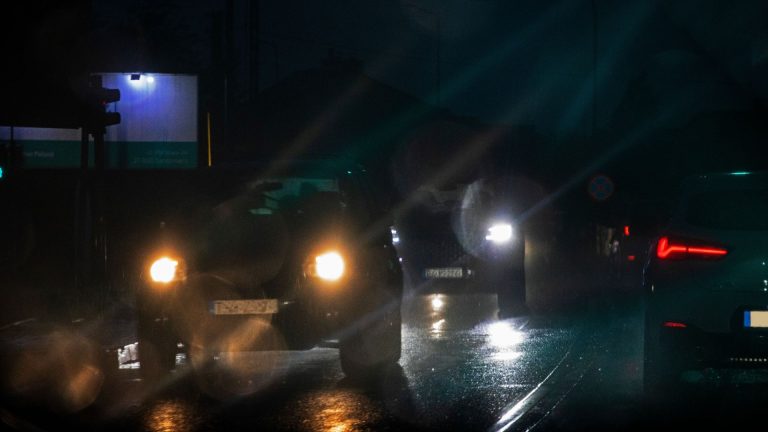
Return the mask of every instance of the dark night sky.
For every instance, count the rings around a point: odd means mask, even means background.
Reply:
[[[460,114],[511,123],[530,123],[551,134],[589,133],[592,124],[593,16],[597,17],[597,123],[600,128],[608,127],[631,84],[646,73],[661,104],[674,105],[683,100],[692,107],[718,109],[742,108],[746,102],[732,87],[755,89],[755,66],[765,62],[765,6],[757,2],[741,2],[736,7],[727,2],[700,1],[674,2],[575,0],[544,2],[538,1],[462,0],[432,1],[427,0],[354,2],[350,1],[319,2],[293,0],[262,3],[262,85],[267,85],[293,70],[317,65],[330,49],[362,59],[368,74],[423,98],[434,96],[438,83],[436,62],[439,48],[440,85],[443,105]]]
[[[534,130],[531,140],[511,138],[501,144],[525,156],[519,163],[558,184],[575,185],[602,169],[619,184],[638,188],[654,180],[661,189],[686,174],[716,170],[768,169],[763,146],[768,137],[766,100],[768,96],[768,3],[764,0],[725,1],[707,0],[382,0],[94,0],[37,0],[13,4],[25,15],[3,29],[3,50],[21,58],[42,60],[25,66],[47,70],[47,76],[61,76],[55,66],[79,55],[88,59],[91,71],[193,72],[209,83],[221,77],[214,72],[231,68],[229,85],[235,104],[249,99],[251,88],[251,37],[258,42],[258,89],[265,90],[296,78],[302,70],[322,68],[332,51],[336,57],[358,59],[367,75],[394,88],[444,107],[453,114],[478,120]],[[68,5],[90,10],[88,49],[72,49],[68,36],[84,26],[67,11]],[[225,28],[228,4],[233,5],[232,56],[227,60]],[[335,109],[332,95],[322,110],[309,124],[321,122]],[[259,4],[258,33],[251,34],[249,7]],[[221,97],[221,79],[217,83],[201,100]],[[21,69],[5,68],[2,77],[24,75]],[[19,87],[10,80],[0,80],[0,89]],[[19,97],[36,107],[36,98],[21,93]],[[292,125],[300,135],[307,125]],[[361,105],[377,104],[365,99]]]
[[[768,92],[768,2],[756,0],[733,3],[711,0],[648,1],[598,0],[367,0],[262,0],[256,3],[245,0],[102,0],[90,2],[91,20],[88,25],[92,47],[85,52],[92,62],[91,70],[207,73],[217,68],[232,68],[230,87],[237,103],[249,96],[251,37],[257,40],[259,65],[258,82],[262,90],[294,76],[296,72],[323,66],[332,50],[338,57],[359,59],[366,74],[395,88],[445,107],[454,114],[513,125],[531,126],[555,145],[578,147],[573,141],[590,139],[595,108],[596,133],[605,141],[621,135],[625,138],[649,129],[683,129],[717,112],[762,112]],[[38,53],[40,57],[67,58],[46,32],[62,27],[67,14],[58,10],[35,18],[42,31],[29,30],[20,19],[17,30],[27,33],[27,47],[49,46]],[[225,36],[215,30],[225,24],[227,4],[233,4],[232,56],[228,63]],[[249,7],[259,4],[259,33],[250,35]],[[88,4],[88,0],[70,0],[61,4]],[[31,5],[52,6],[51,0],[41,0]],[[728,114],[726,121],[740,116]]]
[[[743,109],[758,95],[765,97],[764,74],[768,50],[767,5],[760,1],[731,2],[708,0],[667,1],[543,0],[376,0],[364,1],[262,0],[260,4],[259,55],[259,85],[263,89],[289,76],[292,72],[320,66],[332,50],[339,56],[360,59],[368,75],[416,96],[436,102],[439,87],[440,104],[458,114],[513,124],[530,124],[549,136],[588,135],[592,128],[593,77],[597,76],[596,121],[598,129],[612,128],[628,95],[644,84],[656,104],[675,107],[680,124],[696,110]],[[95,14],[103,27],[121,31],[139,50],[127,50],[120,56],[124,62],[164,68],[203,69],[211,63],[211,15],[225,16],[226,1],[122,1],[94,2]],[[249,73],[248,14],[250,1],[234,0],[234,49],[235,87],[246,94]],[[593,48],[593,29],[596,25],[596,52]]]

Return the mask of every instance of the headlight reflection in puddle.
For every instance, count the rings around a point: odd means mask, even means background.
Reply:
[[[200,420],[191,406],[183,401],[175,400],[166,400],[158,403],[149,410],[146,417],[146,427],[148,431],[155,432],[185,432],[194,430],[199,426]]]
[[[445,322],[447,321],[444,319],[439,319],[439,320],[432,323],[430,333],[432,338],[438,339],[443,335]]]
[[[445,304],[441,294],[434,294],[431,299],[431,307],[433,312],[439,312],[443,309],[444,305]]]
[[[377,423],[380,419],[380,415],[371,402],[365,395],[355,392],[340,390],[333,390],[314,393],[299,400],[297,410],[298,417],[309,420],[309,423],[302,424],[301,430],[307,430],[337,432],[349,432],[365,430],[370,430],[371,425]]]
[[[497,350],[492,357],[497,360],[514,360],[520,357],[523,353],[516,349],[525,339],[525,334],[521,331],[515,328],[510,322],[504,321],[500,321],[489,324],[487,328],[488,334],[489,345]]]

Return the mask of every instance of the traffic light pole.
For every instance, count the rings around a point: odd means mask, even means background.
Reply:
[[[106,105],[120,100],[119,90],[103,88],[101,75],[91,75],[85,93],[84,115],[82,121],[81,150],[80,160],[81,176],[78,188],[77,219],[77,257],[79,265],[77,272],[78,299],[75,300],[77,312],[82,317],[99,315],[106,308],[108,287],[107,268],[107,224],[106,161],[105,135],[107,126],[120,123],[120,115],[115,112],[106,112]],[[94,161],[93,170],[90,169],[90,140],[91,136],[93,140],[93,149]]]
[[[107,278],[107,224],[105,211],[106,207],[106,186],[105,177],[106,159],[105,142],[104,137],[106,128],[98,126],[92,131],[94,142],[94,186],[95,190],[94,198],[95,226],[93,232],[95,236],[94,247],[94,255],[95,261],[93,265],[94,274],[93,283],[96,289],[97,308],[100,312],[106,304]]]
[[[86,126],[82,128],[81,139],[80,164],[81,171],[84,173],[87,172],[89,163],[89,132]]]

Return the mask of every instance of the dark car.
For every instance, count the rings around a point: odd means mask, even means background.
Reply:
[[[499,314],[503,317],[527,313],[525,277],[525,241],[522,202],[508,182],[495,179],[480,179],[471,183],[447,190],[421,188],[414,196],[413,207],[398,217],[393,232],[397,240],[397,248],[403,260],[403,268],[411,287],[419,291],[427,291],[445,289],[451,285],[462,287],[470,285],[474,291],[494,292],[498,295]]]
[[[645,271],[646,310],[645,315],[645,389],[650,396],[663,396],[679,384],[682,373],[690,370],[699,371],[709,368],[768,368],[768,241],[768,174],[737,172],[729,174],[702,175],[690,178],[683,184],[680,201],[669,225],[656,240]]]
[[[342,369],[349,376],[362,375],[399,361],[401,349],[401,320],[402,274],[387,222],[368,189],[365,170],[333,161],[269,163],[212,168],[194,175],[183,190],[191,193],[168,198],[174,202],[167,218],[157,221],[151,232],[139,234],[150,238],[133,270],[138,277],[138,331],[141,368],[150,374],[170,371],[182,346],[194,366],[209,364],[223,352],[250,350],[279,350],[308,349],[323,343],[338,343]]]

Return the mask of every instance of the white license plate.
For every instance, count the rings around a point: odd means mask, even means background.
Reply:
[[[749,328],[768,328],[768,311],[744,311],[744,327]]]
[[[246,300],[216,300],[210,303],[210,312],[214,315],[243,315],[272,314],[277,313],[278,309],[277,299],[259,299],[257,300],[250,299]]]
[[[459,279],[464,277],[464,273],[463,268],[459,267],[451,267],[447,268],[427,268],[424,273],[426,278],[441,279]]]

